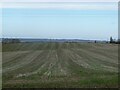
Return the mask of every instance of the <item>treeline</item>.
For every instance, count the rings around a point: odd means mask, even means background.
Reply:
[[[8,39],[4,38],[6,39],[2,39],[2,43],[20,43],[20,40],[18,39]]]
[[[120,39],[116,40],[111,37],[110,38],[110,43],[116,44],[120,44]]]
[[[86,42],[88,42],[88,43],[102,43],[103,42],[103,43],[120,44],[120,39],[116,40],[111,37],[111,36],[109,41],[97,41],[95,40],[95,41],[86,41]],[[16,39],[16,38],[13,39],[13,38],[4,38],[2,39],[2,43],[21,43],[22,41],[20,39]],[[75,41],[65,41],[65,43],[77,43],[78,41],[75,40]],[[41,42],[41,41],[40,42]],[[47,41],[48,42],[48,41]],[[56,42],[57,42],[57,41]],[[85,42],[85,41],[84,42]]]

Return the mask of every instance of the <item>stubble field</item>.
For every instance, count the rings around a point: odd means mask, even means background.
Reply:
[[[2,59],[3,57],[2,64],[3,70],[3,74],[2,78],[3,88],[11,87],[14,88],[20,88],[18,87],[25,88],[68,88],[97,87],[118,87],[118,45],[116,44],[93,43],[92,43],[15,43],[11,44],[3,44]]]

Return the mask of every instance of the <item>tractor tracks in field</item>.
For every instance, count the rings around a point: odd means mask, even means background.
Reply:
[[[4,59],[7,59],[4,61],[3,68],[4,68],[3,73],[9,72],[13,73],[12,72],[16,73],[14,76],[18,78],[23,76],[28,77],[32,75],[37,75],[41,78],[55,76],[55,77],[60,76],[69,76],[73,74],[73,73],[77,73],[82,68],[96,70],[100,70],[112,72],[117,72],[117,60],[112,60],[114,59],[110,57],[107,57],[110,55],[115,57],[115,59],[117,55],[114,55],[109,52],[107,55],[104,55],[104,51],[101,50],[102,47],[104,50],[104,47],[105,46],[100,45],[98,49],[96,49],[98,51],[95,51],[96,45],[92,44],[91,45],[83,43],[45,43],[43,44],[33,44],[27,48],[27,51],[17,51],[19,52],[13,51],[12,53],[10,52],[4,52]],[[26,43],[26,46],[21,47],[21,50],[27,46],[28,46]],[[30,48],[32,49],[34,50],[30,50]],[[108,50],[109,49],[105,49],[106,50]],[[110,45],[109,47],[111,47]],[[37,47],[34,47],[35,46]],[[37,49],[39,50],[36,50]]]
[[[8,71],[15,70],[24,66],[32,62],[39,54],[40,53],[42,52],[40,51],[34,51],[36,52],[31,51],[28,53],[23,57],[23,54],[20,59],[20,56],[18,59],[19,61],[15,63],[14,62],[11,66],[3,67],[3,73]]]
[[[105,57],[105,56],[98,53],[93,52],[88,50],[82,49],[78,48],[80,49],[73,49],[73,51],[77,53],[83,57],[83,60],[81,61],[85,61],[91,66],[88,68],[99,70],[103,70],[104,71],[105,70],[113,72],[118,72],[117,61],[113,61],[115,60],[108,57]]]

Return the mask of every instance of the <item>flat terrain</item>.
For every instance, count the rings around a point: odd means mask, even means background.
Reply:
[[[3,44],[3,59],[2,63],[3,67],[3,88],[10,87],[21,87],[48,88],[65,88],[69,87],[70,88],[91,87],[118,87],[118,45],[116,44],[112,44],[92,43],[16,43],[12,44]]]

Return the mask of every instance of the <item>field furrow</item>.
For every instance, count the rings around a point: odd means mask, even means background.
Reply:
[[[106,87],[104,86],[111,87],[117,87],[118,77],[118,47],[116,44],[94,43],[67,43],[69,42],[63,43],[54,43],[51,42],[47,43],[23,43],[3,44],[3,62],[2,60],[3,66],[3,87],[55,87]]]

